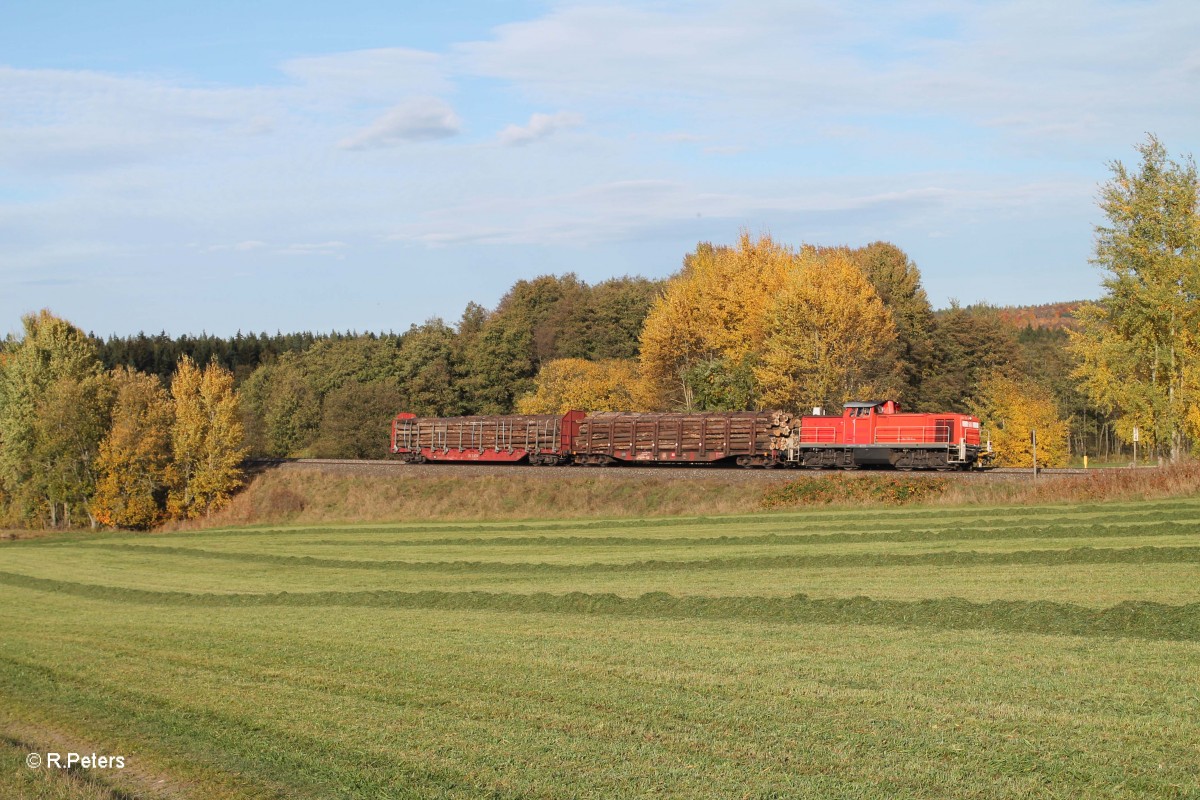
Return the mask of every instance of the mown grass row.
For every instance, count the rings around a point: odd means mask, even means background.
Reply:
[[[367,547],[407,549],[412,548],[459,547],[478,549],[540,547],[571,549],[585,548],[686,547],[699,548],[758,545],[795,547],[864,543],[960,543],[986,541],[1097,539],[1139,537],[1179,537],[1200,535],[1200,519],[1192,521],[1146,522],[1135,520],[1112,522],[1087,521],[1035,526],[1011,526],[916,528],[793,534],[776,532],[761,534],[654,537],[580,536],[471,537],[405,538],[414,535],[410,529],[394,529],[390,538],[365,538],[363,532],[355,531],[353,537],[312,539],[296,533],[269,543],[250,541],[249,546],[256,548],[272,545],[291,548],[326,547],[350,550]],[[198,551],[195,547],[181,547],[142,539],[140,543],[105,540],[88,542],[90,546],[106,549],[158,550],[164,553]],[[216,544],[244,544],[225,538],[209,540]]]
[[[838,523],[853,525],[886,521],[890,529],[900,529],[909,524],[951,527],[975,520],[998,521],[1033,518],[1050,523],[1066,518],[1135,519],[1144,522],[1177,520],[1182,512],[1200,513],[1200,503],[1192,498],[1146,502],[1070,505],[1004,506],[957,506],[952,508],[864,509],[850,508],[777,511],[767,514],[727,514],[715,516],[694,513],[659,517],[589,519],[547,519],[467,524],[453,522],[437,523],[400,517],[390,524],[369,523],[337,524],[333,527],[358,533],[396,533],[398,527],[413,535],[459,533],[498,535],[525,532],[585,532],[591,530],[633,531],[643,529],[670,529],[715,523],[754,526],[775,526],[789,524],[804,528]],[[285,526],[269,524],[224,529],[237,531],[239,535],[269,535],[285,531],[292,534],[330,528],[328,523],[313,523],[305,525],[291,524]],[[173,537],[201,537],[224,530],[216,525],[202,529],[171,532]],[[703,484],[692,493],[703,495]]]
[[[1154,522],[1166,523],[1160,530],[1164,535],[1200,523],[1200,502],[1192,501],[1072,506],[1006,507],[872,511],[837,510],[713,517],[697,516],[627,520],[622,519],[432,525],[419,523],[245,527],[171,532],[170,541],[187,541],[217,537],[226,542],[230,533],[239,540],[285,536],[288,541],[353,547],[380,543],[394,546],[540,544],[579,546],[603,543],[660,543],[666,538],[679,542],[717,543],[754,541],[754,533],[727,535],[728,529],[777,529],[760,537],[763,544],[787,537],[822,536],[827,541],[912,541],[949,532],[971,538],[1040,536],[1045,532],[1092,527],[1099,531],[1126,525],[1149,529]],[[22,547],[59,547],[81,542],[98,543],[131,539],[125,531],[76,532],[15,539],[6,545]],[[644,530],[662,531],[662,535],[640,538],[630,535],[580,536],[592,532],[631,534]],[[678,535],[678,528],[708,529],[714,533],[692,539]],[[815,534],[781,533],[777,531],[820,531]],[[155,542],[159,537],[138,536],[139,541]],[[372,534],[386,539],[369,539]]]
[[[0,572],[0,583],[8,586],[83,598],[147,605],[208,607],[212,608],[293,606],[306,607],[361,607],[573,614],[628,617],[738,620],[798,623],[893,625],[948,629],[973,629],[1082,636],[1119,635],[1168,640],[1200,640],[1200,603],[1177,606],[1143,602],[1125,602],[1112,607],[1097,609],[1063,603],[1007,601],[973,603],[957,598],[911,601],[877,600],[866,597],[814,599],[802,594],[786,598],[744,597],[680,597],[661,592],[647,593],[635,598],[577,592],[561,595],[538,592],[529,594],[421,591],[297,592],[207,594],[153,591],[51,580]]]
[[[1027,564],[1050,565],[1184,563],[1200,563],[1200,547],[1089,547],[992,552],[957,550],[946,552],[909,553],[862,553],[807,555],[763,555],[691,560],[651,560],[570,564],[540,562],[357,560],[211,550],[193,548],[109,544],[106,548],[142,553],[290,567],[407,572],[449,572],[578,575],[626,572],[684,572],[755,569],[815,569],[852,567],[927,566],[935,565],[964,566]]]

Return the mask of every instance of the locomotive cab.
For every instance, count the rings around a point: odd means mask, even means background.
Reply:
[[[843,406],[844,434],[844,444],[853,448],[853,460],[856,466],[893,466],[894,456],[893,449],[878,442],[878,430],[883,414],[894,415],[898,409],[896,401],[882,401],[848,402]]]

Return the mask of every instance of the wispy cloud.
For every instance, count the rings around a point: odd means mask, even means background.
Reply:
[[[432,97],[421,97],[411,99],[392,108],[368,127],[339,141],[338,147],[345,150],[361,150],[394,146],[408,142],[426,141],[448,138],[459,133],[461,122],[454,110],[442,100]]]
[[[1191,107],[1177,99],[1194,93],[1197,58],[1193,43],[1200,30],[1200,17],[1192,0],[1161,0],[1144,4],[1071,0],[1051,4],[1029,0],[992,4],[872,4],[868,9],[830,1],[748,4],[716,1],[692,6],[572,3],[560,5],[544,16],[500,26],[491,39],[461,44],[457,52],[468,70],[514,83],[541,102],[682,113],[736,127],[739,116],[755,127],[767,116],[776,123],[767,129],[794,136],[815,121],[826,126],[834,119],[922,115],[979,123],[996,116],[1024,123],[1007,132],[1011,137],[1079,136],[1068,122],[1085,116],[1139,113],[1184,119]]]
[[[453,82],[444,56],[426,51],[403,48],[380,48],[328,54],[287,60],[280,67],[282,72],[295,80],[309,98],[344,104],[368,103],[387,104],[400,97],[418,94],[442,94],[452,90]]]
[[[248,240],[230,244],[225,244],[211,245],[204,249],[208,252],[220,252],[224,251],[247,252],[258,250],[267,246],[267,243],[256,240]]]
[[[346,243],[341,241],[329,241],[317,243],[295,243],[274,251],[278,254],[293,256],[330,256],[340,258],[344,258],[344,251],[350,246]]]
[[[582,124],[583,118],[580,114],[569,112],[558,112],[554,114],[533,113],[525,126],[510,125],[501,130],[497,136],[498,141],[503,145],[512,146],[524,145],[547,137],[559,131],[576,127]]]

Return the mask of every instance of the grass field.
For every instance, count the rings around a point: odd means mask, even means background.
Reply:
[[[596,521],[321,525],[180,532],[167,535],[75,534],[0,543],[0,798],[381,798],[1200,797],[1200,499],[1042,507],[850,509],[703,518]],[[126,756],[125,770],[55,771],[24,766],[28,752],[69,751]]]

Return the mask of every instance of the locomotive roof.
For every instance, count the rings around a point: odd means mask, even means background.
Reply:
[[[854,401],[850,402],[843,403],[843,408],[873,408],[879,406],[884,405],[886,401]]]

